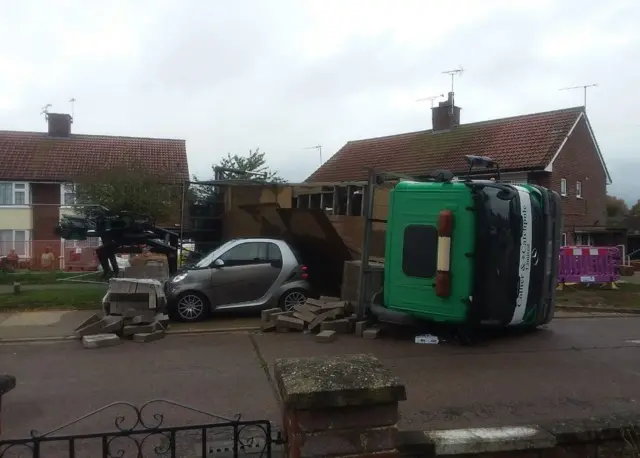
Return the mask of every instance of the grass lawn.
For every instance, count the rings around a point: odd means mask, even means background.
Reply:
[[[62,280],[80,276],[79,279],[84,280],[89,280],[93,281],[98,280],[101,275],[100,271],[88,274],[81,272],[46,271],[37,271],[21,270],[13,273],[0,272],[0,285],[11,285],[15,282],[19,282],[21,285],[25,285],[40,284],[38,285],[60,283],[62,282],[58,280]]]
[[[565,286],[564,291],[557,291],[557,306],[568,305],[589,307],[614,308],[640,308],[640,284],[636,283],[620,283],[618,290],[608,290],[595,285],[589,287],[583,286]]]
[[[51,309],[99,309],[101,301],[105,294],[106,290],[106,285],[78,284],[69,284],[68,287],[52,286],[48,288],[46,286],[30,289],[28,285],[22,286],[20,294],[0,290],[0,311],[7,311],[19,308],[22,310],[46,308]]]

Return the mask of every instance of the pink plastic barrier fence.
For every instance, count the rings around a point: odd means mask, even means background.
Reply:
[[[615,247],[596,247],[568,246],[560,248],[558,276],[558,283],[601,283],[618,281],[620,277],[619,269],[621,258],[619,249]]]

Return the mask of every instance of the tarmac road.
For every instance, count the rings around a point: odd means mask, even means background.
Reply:
[[[374,353],[407,384],[408,401],[401,404],[401,428],[414,429],[541,423],[549,420],[577,418],[617,413],[640,412],[640,317],[610,318],[568,318],[555,320],[548,328],[531,334],[498,337],[476,348],[461,347],[455,344],[417,345],[407,338],[367,340],[345,335],[332,344],[317,344],[309,334],[217,334],[194,336],[169,336],[164,340],[148,344],[125,343],[117,347],[85,351],[79,342],[39,344],[6,344],[0,346],[0,370],[17,376],[19,386],[3,398],[3,439],[27,435],[31,428],[43,432],[115,401],[127,401],[137,404],[156,398],[168,399],[227,417],[241,412],[244,419],[267,419],[277,422],[280,417],[275,395],[266,372],[276,358],[325,354]],[[91,430],[112,430],[116,412],[112,410],[90,418],[64,432],[71,434]],[[163,411],[168,424],[203,423],[211,420],[183,409],[166,407]]]

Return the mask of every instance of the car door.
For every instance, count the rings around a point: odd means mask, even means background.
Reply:
[[[211,297],[215,306],[223,306],[255,301],[263,296],[273,282],[269,283],[269,278],[274,276],[270,274],[274,269],[270,261],[268,252],[270,243],[266,242],[242,242],[235,245],[218,257],[224,264],[220,266],[214,266],[211,277]]]

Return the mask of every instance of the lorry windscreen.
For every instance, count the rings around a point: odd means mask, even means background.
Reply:
[[[513,314],[513,308],[518,292],[518,266],[520,243],[521,220],[519,214],[517,191],[512,200],[505,200],[498,197],[502,187],[484,186],[477,195],[478,209],[477,241],[476,296],[481,307],[480,319],[509,323]],[[508,187],[505,191],[509,192],[512,188]]]

